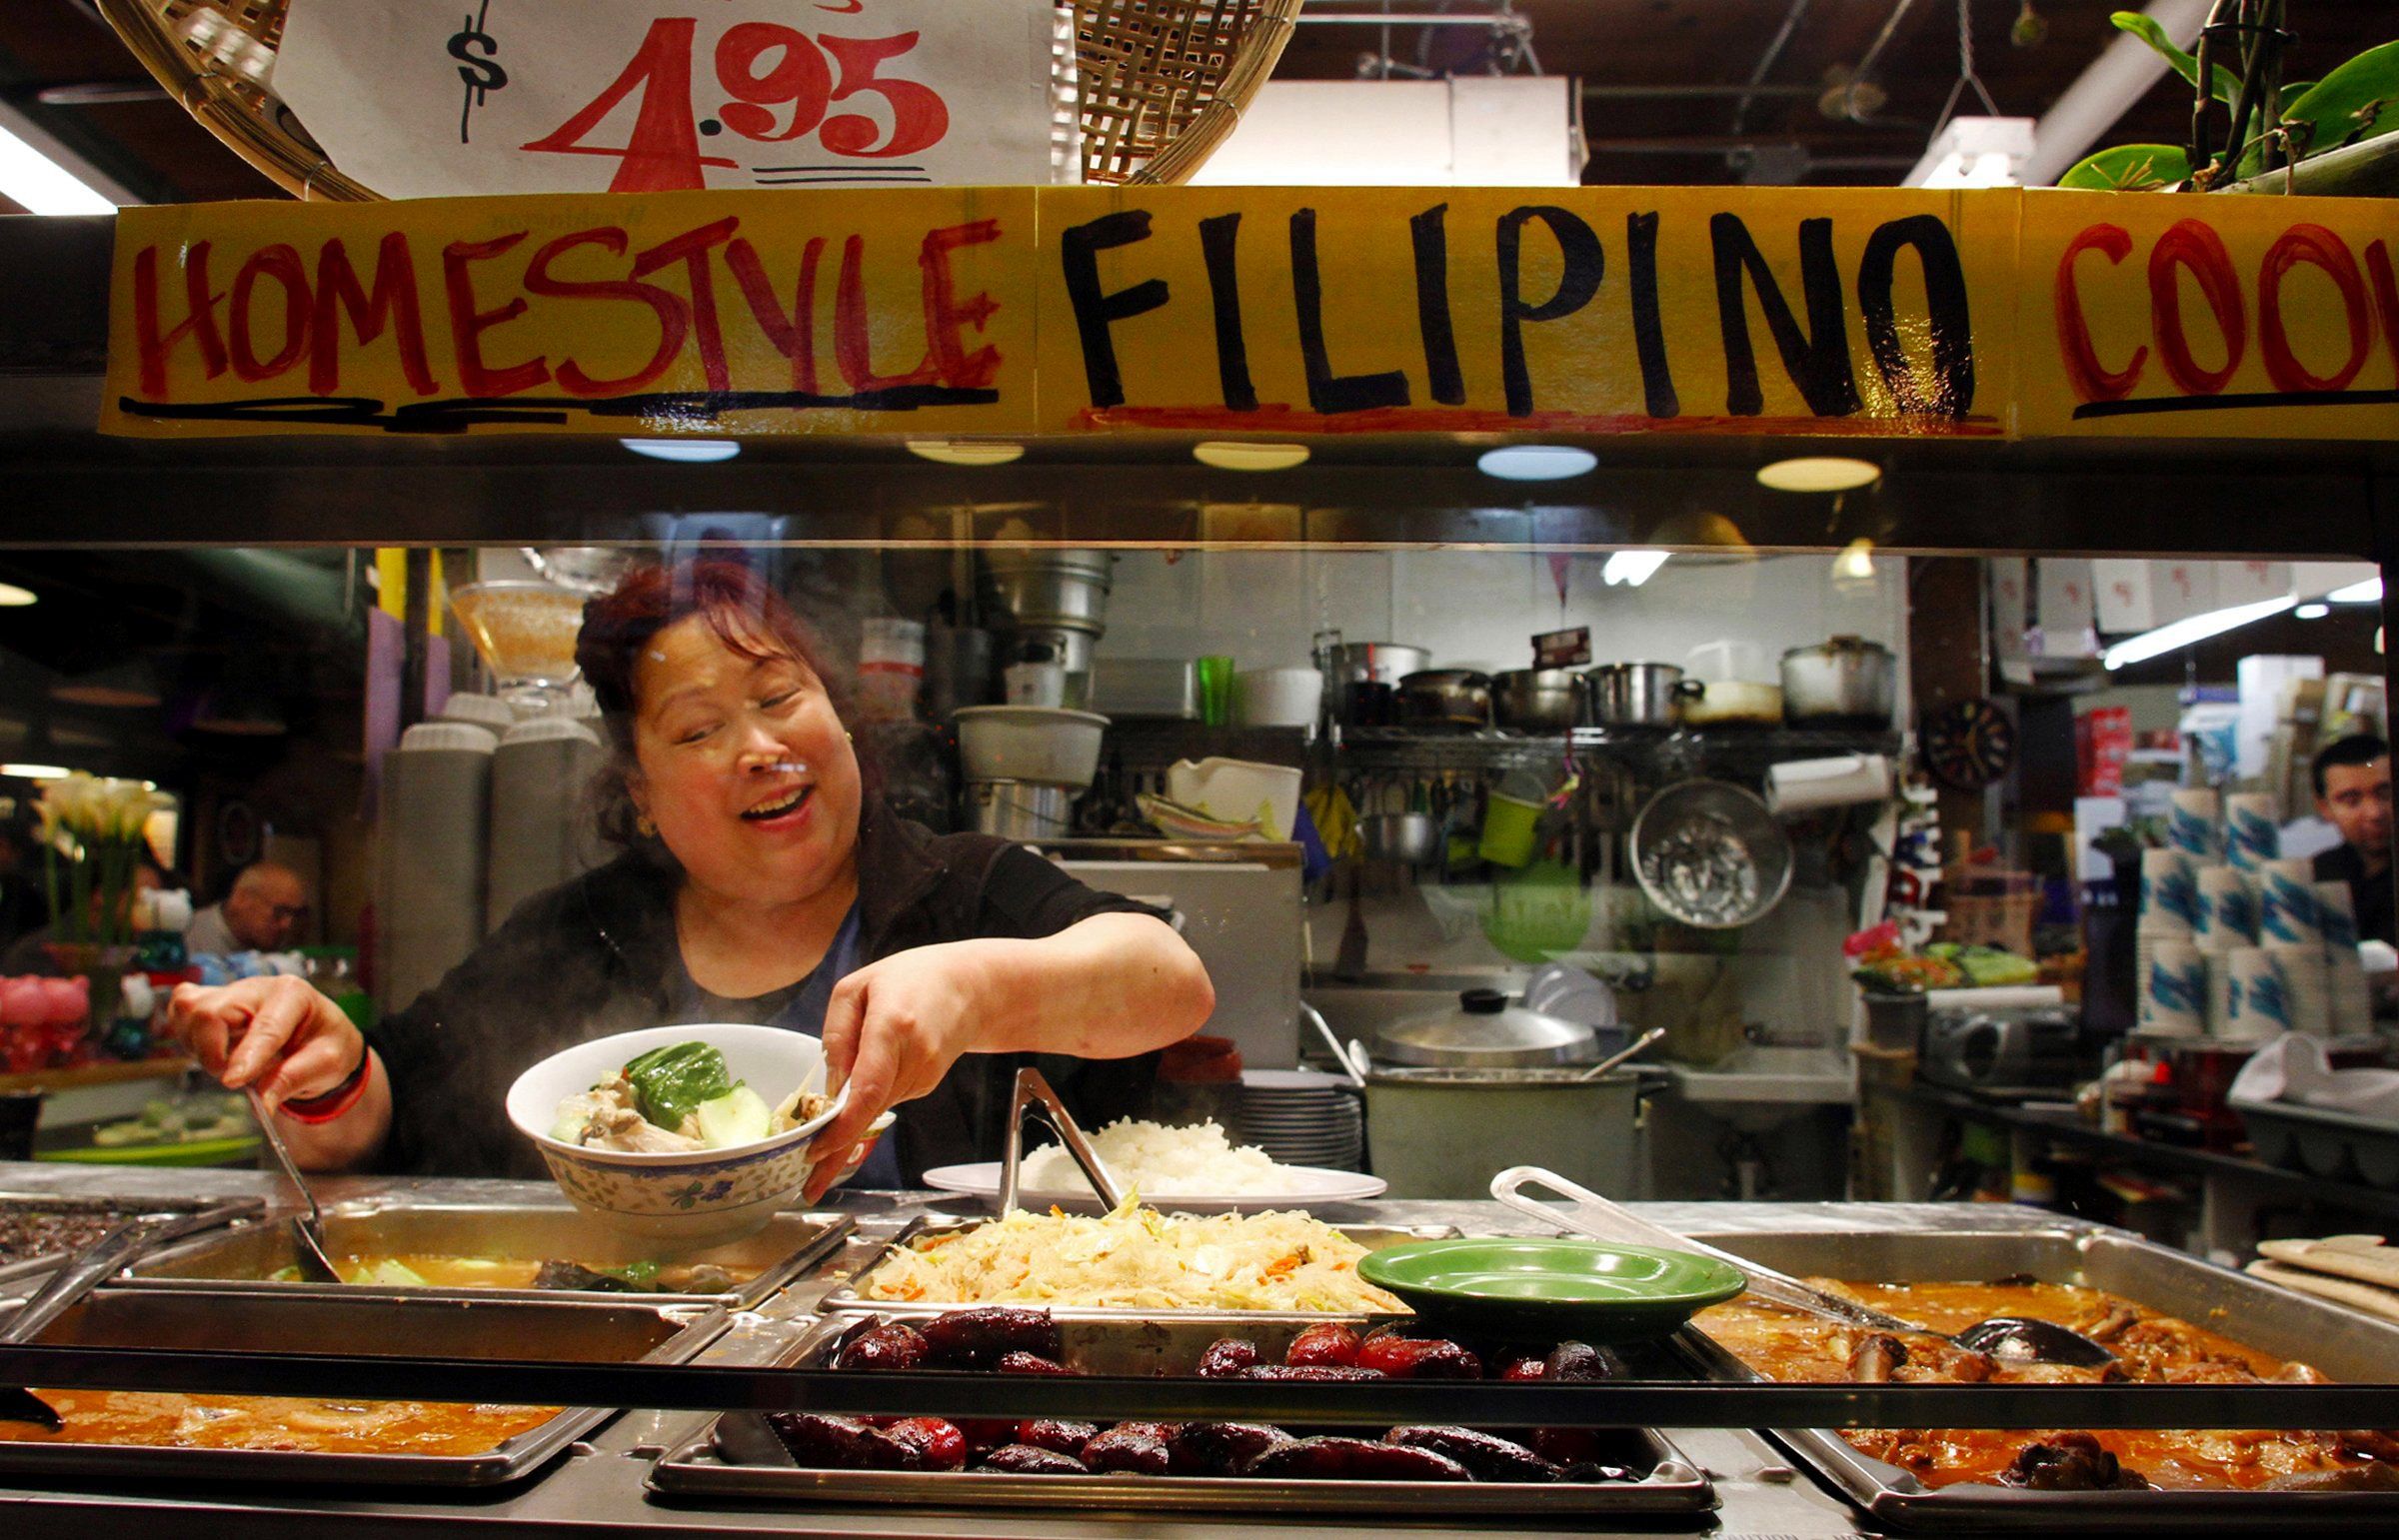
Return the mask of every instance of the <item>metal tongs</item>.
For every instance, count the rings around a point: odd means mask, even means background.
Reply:
[[[1604,1241],[1652,1246],[1698,1254],[1731,1266],[1747,1278],[1747,1292],[1763,1300],[1850,1326],[1878,1332],[1940,1338],[1968,1351],[2005,1359],[2094,1367],[2116,1360],[2104,1345],[2056,1323],[2020,1317],[1995,1317],[1969,1326],[1951,1336],[1816,1288],[1750,1260],[1699,1242],[1643,1219],[1610,1200],[1542,1167],[1518,1166],[1498,1173],[1489,1185],[1492,1197],[1518,1213]],[[1572,1206],[1562,1210],[1522,1193],[1525,1186],[1539,1186],[1569,1199]]]
[[[1002,1214],[1017,1209],[1025,1117],[1029,1112],[1046,1122],[1059,1138],[1095,1189],[1102,1203],[1112,1211],[1122,1204],[1124,1194],[1073,1117],[1038,1068],[1021,1067],[1017,1074],[1009,1117],[998,1201]]]
[[[255,1214],[261,1206],[256,1199],[240,1199],[200,1209],[135,1215],[118,1224],[78,1257],[57,1269],[0,1328],[0,1345],[28,1344],[91,1291],[140,1254],[154,1246]],[[25,1387],[0,1386],[0,1421],[30,1422],[55,1433],[64,1427],[57,1410]]]

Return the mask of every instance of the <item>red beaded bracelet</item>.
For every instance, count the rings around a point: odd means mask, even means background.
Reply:
[[[287,1100],[280,1107],[280,1113],[300,1123],[314,1125],[332,1121],[348,1113],[365,1094],[372,1061],[372,1049],[362,1049],[362,1056],[357,1066],[336,1086],[317,1096]]]

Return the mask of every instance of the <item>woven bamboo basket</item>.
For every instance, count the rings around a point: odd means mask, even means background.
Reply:
[[[1084,181],[1095,184],[1176,183],[1188,180],[1231,131],[1286,46],[1302,0],[1073,0],[1075,63],[1072,75],[1061,69],[1060,87],[1073,93],[1081,128]],[[98,0],[99,8],[138,58],[205,128],[277,183],[301,199],[371,202],[382,195],[333,166],[294,115],[265,88],[289,0]]]

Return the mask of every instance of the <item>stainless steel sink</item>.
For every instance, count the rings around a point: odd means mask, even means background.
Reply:
[[[1848,1055],[1841,1047],[1747,1044],[1712,1066],[1670,1065],[1675,1095],[1715,1118],[1745,1132],[1761,1133],[1819,1106],[1852,1104],[1855,1084]]]

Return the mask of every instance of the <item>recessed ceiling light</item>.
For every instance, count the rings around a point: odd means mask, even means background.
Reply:
[[[5,195],[32,215],[98,215],[115,213],[115,203],[23,139],[0,126],[0,195]]]
[[[1587,450],[1565,446],[1535,445],[1512,445],[1489,450],[1478,458],[1477,468],[1486,475],[1512,481],[1549,481],[1567,479],[1588,473],[1598,465],[1596,455]]]
[[[2356,604],[2379,603],[2383,597],[2383,582],[2379,576],[2329,593],[2324,597],[2331,604]]]
[[[622,446],[633,453],[658,460],[681,463],[712,463],[732,459],[742,451],[739,443],[731,440],[703,439],[620,439]]]
[[[1881,468],[1870,462],[1842,457],[1801,457],[1776,462],[1763,467],[1756,473],[1756,481],[1769,489],[1784,492],[1826,494],[1847,491],[1872,485],[1882,477]]]
[[[1193,455],[1198,462],[1212,468],[1232,471],[1261,472],[1288,469],[1308,461],[1311,452],[1306,445],[1228,441],[1204,441],[1194,446]]]
[[[1669,560],[1669,553],[1655,550],[1631,549],[1611,553],[1602,569],[1603,582],[1608,586],[1622,585],[1636,588],[1646,583]]]
[[[2296,618],[2303,621],[2312,621],[2327,617],[2330,613],[2330,606],[2322,603],[2312,603],[2298,607],[2294,613]]]
[[[992,467],[1010,464],[1022,458],[1026,452],[1025,446],[1011,443],[966,441],[912,440],[904,444],[909,452],[925,460],[948,465],[967,467]]]
[[[34,763],[12,763],[0,764],[0,775],[12,776],[35,780],[64,778],[71,772],[66,767]]]
[[[38,602],[38,596],[29,590],[12,584],[0,583],[0,608],[9,608],[30,606]]]

